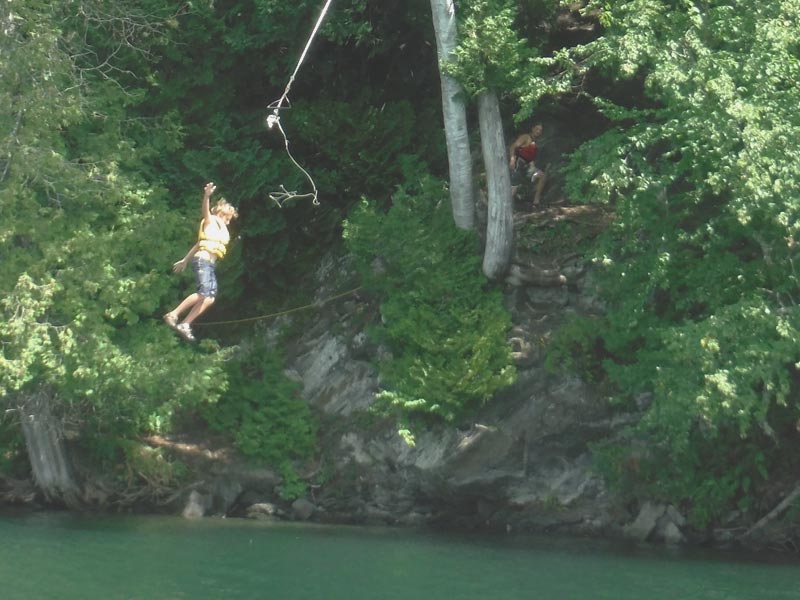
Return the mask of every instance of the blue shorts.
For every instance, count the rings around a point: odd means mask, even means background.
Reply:
[[[218,288],[217,279],[215,271],[215,263],[206,259],[200,258],[192,258],[192,267],[195,274],[197,286],[196,290],[199,295],[210,298],[215,298],[217,294]]]

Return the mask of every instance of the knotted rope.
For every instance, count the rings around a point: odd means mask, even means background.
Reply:
[[[318,191],[313,179],[305,169],[299,164],[290,151],[288,138],[280,123],[280,111],[286,102],[285,108],[291,107],[288,97],[289,92],[298,72],[306,57],[308,51],[330,7],[332,0],[327,0],[311,33],[303,51],[281,97],[267,107],[273,111],[266,119],[267,126],[271,129],[276,125],[282,136],[287,154],[294,165],[303,173],[310,183],[313,191],[305,194],[299,194],[295,191],[288,191],[282,184],[280,192],[273,192],[268,195],[280,208],[288,200],[311,197],[313,205],[319,205]]]

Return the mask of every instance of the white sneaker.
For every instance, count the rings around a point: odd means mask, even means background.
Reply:
[[[179,335],[188,341],[193,342],[196,340],[191,329],[190,325],[186,323],[181,323],[175,327],[175,329]]]

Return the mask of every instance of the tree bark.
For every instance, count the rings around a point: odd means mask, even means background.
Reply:
[[[443,116],[449,166],[451,203],[455,225],[462,229],[473,229],[475,222],[475,209],[473,191],[471,154],[469,144],[465,102],[463,92],[460,85],[442,70],[442,66],[452,60],[451,55],[456,45],[457,31],[454,0],[431,0],[431,7],[438,54],[441,84]]]
[[[66,447],[63,440],[63,429],[61,421],[53,415],[50,407],[51,397],[46,391],[40,390],[26,397],[21,408],[21,425],[34,480],[38,488],[49,502],[63,504],[71,508],[75,508],[81,505],[81,488],[75,480]]]
[[[498,96],[494,90],[485,90],[478,95],[478,110],[482,150],[487,179],[488,203],[488,216],[486,238],[486,245],[483,262],[483,272],[489,279],[501,279],[510,265],[513,243],[513,210],[510,178],[502,126]]]

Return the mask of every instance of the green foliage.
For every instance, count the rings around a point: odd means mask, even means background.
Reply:
[[[247,457],[277,468],[283,479],[279,492],[282,498],[289,500],[302,496],[308,486],[299,476],[294,465],[295,461],[309,458],[313,454],[318,423],[299,394],[299,385],[283,375],[283,358],[273,350],[268,349],[264,341],[255,341],[255,345],[241,351],[227,365],[230,388],[217,404],[205,407],[203,413],[208,423],[218,431],[233,432],[234,445]]]
[[[279,470],[282,477],[282,482],[278,488],[278,492],[281,498],[288,501],[291,501],[304,496],[306,494],[308,487],[307,483],[301,478],[294,467],[293,463],[289,461],[284,461],[280,466]]]
[[[204,353],[181,344],[153,315],[178,294],[168,276],[168,254],[178,236],[179,220],[165,209],[163,190],[142,180],[136,173],[139,162],[138,146],[124,135],[124,124],[133,117],[140,93],[125,86],[129,75],[116,60],[126,53],[148,52],[158,42],[154,36],[126,34],[124,25],[142,24],[145,17],[127,3],[84,1],[76,14],[72,5],[33,2],[4,4],[0,10],[4,32],[0,47],[8,75],[0,87],[1,122],[7,135],[0,140],[0,255],[0,287],[5,291],[0,307],[0,394],[9,406],[23,405],[28,396],[44,389],[54,402],[54,411],[79,424],[79,434],[92,440],[134,436],[158,423],[166,423],[174,409],[214,400],[225,385],[220,366],[225,355],[212,348]],[[105,44],[91,45],[106,24]],[[121,48],[119,54],[105,51],[115,43]],[[169,134],[153,133],[154,140]],[[145,38],[150,45],[135,46]]]
[[[506,335],[511,323],[498,291],[490,289],[480,271],[477,239],[474,233],[455,229],[441,183],[429,178],[420,178],[419,188],[399,189],[393,197],[393,206],[385,214],[366,202],[354,211],[344,227],[347,246],[357,258],[365,287],[380,298],[383,325],[374,333],[388,346],[392,356],[380,364],[385,387],[382,397],[387,403],[400,409],[401,414],[433,417],[451,422],[486,402],[493,393],[512,382],[515,374]]]
[[[154,84],[145,108],[154,116],[177,115],[175,126],[181,133],[181,146],[153,155],[148,161],[172,191],[171,206],[194,209],[194,196],[187,197],[185,180],[216,180],[230,200],[240,208],[241,220],[235,227],[242,237],[242,288],[226,288],[244,301],[287,291],[329,245],[339,240],[342,215],[362,194],[379,195],[399,181],[397,165],[402,154],[416,154],[444,166],[444,141],[437,129],[418,125],[441,120],[436,97],[424,91],[437,84],[431,46],[426,44],[430,21],[425,0],[388,4],[371,0],[343,0],[331,8],[291,86],[291,110],[281,111],[281,121],[294,156],[313,178],[321,195],[319,207],[300,199],[279,210],[268,194],[283,187],[303,193],[312,191],[309,182],[287,156],[282,135],[264,126],[269,103],[279,98],[293,72],[319,14],[320,3],[312,0],[290,3],[267,0],[244,2],[230,1],[175,4],[177,26],[153,75]]]
[[[624,397],[647,393],[652,399],[639,433],[664,450],[653,457],[663,467],[649,483],[675,500],[702,497],[701,521],[718,516],[768,475],[778,453],[791,452],[797,445],[791,424],[799,417],[797,372],[800,361],[800,292],[795,268],[800,224],[800,164],[798,103],[800,2],[770,0],[756,4],[735,0],[702,4],[632,0],[604,7],[605,36],[571,52],[577,72],[586,66],[615,80],[641,81],[641,97],[595,99],[598,107],[616,126],[575,153],[568,174],[568,190],[574,199],[612,203],[617,216],[596,259],[609,312],[602,330],[606,374]],[[718,472],[708,463],[706,437],[719,453],[719,466],[727,456],[729,471]]]
[[[588,382],[596,384],[601,383],[605,378],[602,362],[604,357],[603,344],[603,330],[604,324],[601,319],[594,317],[581,317],[572,319],[557,331],[547,353],[546,360],[546,367],[551,371],[555,372],[563,370],[579,374],[584,379]]]
[[[213,402],[226,389],[225,352],[209,340],[194,348],[183,344],[160,322],[159,315],[180,298],[182,280],[169,276],[169,266],[193,240],[201,183],[213,178],[242,212],[233,234],[241,233],[219,273],[239,280],[234,287],[225,281],[217,310],[235,306],[238,299],[263,298],[291,285],[329,242],[338,240],[341,215],[363,192],[378,195],[400,178],[405,165],[423,161],[444,165],[444,147],[437,128],[418,128],[417,121],[438,122],[438,98],[422,92],[437,83],[426,0],[387,4],[363,0],[339,2],[320,31],[292,90],[292,110],[281,113],[294,153],[320,183],[322,206],[300,203],[278,210],[267,196],[282,183],[296,190],[306,184],[285,156],[283,140],[263,126],[268,102],[276,98],[288,80],[318,14],[319,2],[236,1],[196,2],[81,0],[64,4],[33,0],[2,3],[0,18],[4,34],[0,42],[4,73],[0,88],[0,255],[0,286],[4,289],[1,326],[0,385],[7,403],[20,403],[39,386],[46,386],[64,417],[79,424],[84,443],[109,461],[120,455],[120,441],[144,431],[167,429],[173,412]]]
[[[5,413],[0,420],[0,476],[16,478],[23,478],[27,476],[30,469],[26,456],[24,439],[21,431],[12,413]]]
[[[267,198],[279,184],[299,190],[306,182],[285,156],[282,139],[263,127],[268,103],[284,90],[321,3],[268,0],[199,2],[80,0],[64,3],[30,0],[1,4],[0,159],[0,395],[9,408],[45,388],[63,417],[77,424],[83,441],[105,457],[118,457],[125,438],[168,427],[173,412],[215,403],[235,376],[235,389],[219,405],[218,421],[236,424],[242,448],[283,469],[287,497],[303,487],[289,460],[308,452],[314,432],[276,363],[231,362],[212,340],[193,348],[179,342],[157,317],[180,296],[180,280],[168,276],[169,265],[193,239],[200,183],[214,178],[242,213],[238,241],[221,269],[239,281],[224,288],[220,304],[281,293],[339,236],[341,218],[362,195],[386,202],[387,191],[427,167],[444,172],[444,151],[439,128],[438,84],[427,1],[341,0],[331,12],[292,88],[293,109],[281,114],[293,151],[321,187],[321,207],[299,202],[279,210]],[[585,46],[547,51],[539,24],[553,16],[557,3],[549,0],[470,0],[459,5],[462,44],[456,73],[471,94],[492,86],[520,103],[517,119],[527,116],[545,94],[588,93],[613,127],[574,153],[565,190],[573,200],[610,204],[617,216],[596,258],[609,315],[565,329],[551,357],[599,380],[604,373],[624,403],[642,395],[653,399],[636,434],[654,448],[631,479],[667,500],[693,502],[699,523],[715,518],[731,507],[742,507],[797,449],[799,292],[795,269],[800,225],[799,122],[800,0],[723,0],[704,4],[655,0],[588,3],[586,12],[598,11],[604,36]],[[384,323],[376,332],[392,354],[381,366],[388,401],[407,414],[455,420],[513,379],[507,344],[508,315],[479,273],[476,238],[453,230],[440,186],[423,179],[419,189],[399,191],[388,214],[370,206],[356,210],[347,226],[347,242],[359,257],[366,284],[381,300]],[[20,440],[3,437],[7,458],[13,458]],[[276,390],[269,403],[252,377]],[[270,437],[291,450],[270,449]]]
[[[691,433],[694,452],[674,453],[667,443],[651,444],[647,436],[638,437],[630,447],[607,442],[596,445],[594,449],[598,470],[623,498],[630,499],[645,498],[674,503],[687,515],[691,525],[699,529],[703,529],[727,517],[734,509],[746,514],[758,506],[756,500],[768,481],[769,473],[780,468],[781,458],[770,451],[770,441],[763,438],[743,441],[734,430],[711,435],[700,428]]]
[[[124,456],[126,485],[130,486],[135,485],[139,480],[152,488],[161,489],[168,489],[176,487],[184,481],[188,473],[187,467],[180,462],[170,459],[161,448],[155,448],[133,441],[122,441],[121,448]]]
[[[321,195],[322,206],[316,207],[307,202],[292,202],[277,215],[274,204],[264,202],[261,196],[255,204],[244,201],[250,216],[242,228],[246,246],[250,288],[269,293],[272,286],[287,286],[318,257],[323,247],[338,243],[341,214],[362,195],[380,197],[402,180],[404,164],[422,159],[443,161],[443,145],[434,143],[430,136],[420,136],[416,123],[440,121],[441,116],[433,110],[413,106],[410,102],[401,100],[376,108],[372,92],[368,90],[346,101],[312,98],[285,115],[284,127],[291,128],[293,154],[297,157],[313,153],[315,157],[312,164],[301,161],[309,170]],[[290,190],[310,191],[310,184],[284,154],[278,154],[270,161],[281,171],[270,175],[272,182],[261,185],[261,192],[276,189],[275,181],[280,181]],[[318,137],[322,131],[330,142],[317,146],[304,141]],[[269,280],[261,276],[263,272],[269,273]]]
[[[469,95],[474,96],[487,89],[493,89],[514,100],[519,105],[513,119],[519,123],[530,117],[542,97],[570,93],[574,83],[563,77],[553,77],[549,74],[573,70],[573,63],[568,53],[561,49],[547,50],[549,22],[556,14],[562,3],[558,0],[527,0],[523,3],[509,0],[468,0],[458,4],[459,36],[458,46],[455,52],[456,62],[448,66],[449,71],[462,85]]]
[[[299,394],[299,385],[284,375],[282,357],[274,351],[267,348],[264,341],[255,341],[253,346],[240,351],[227,365],[230,386],[226,394],[213,406],[204,408],[204,416],[211,426],[220,431],[232,432],[235,445],[246,456],[281,469],[287,481],[293,480],[290,461],[309,458],[314,450],[317,425],[308,407]]]
[[[507,0],[470,0],[459,7],[459,43],[456,53],[456,66],[451,70],[454,77],[458,79],[468,93],[476,95],[486,88],[505,90],[512,88],[521,77],[522,66],[531,53],[525,41],[518,38],[513,26],[516,10],[515,3]]]

